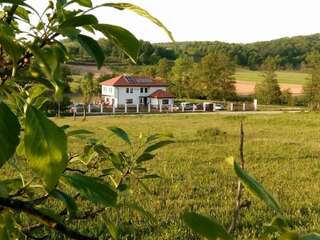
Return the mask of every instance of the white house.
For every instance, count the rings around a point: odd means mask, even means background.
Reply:
[[[148,105],[149,103],[154,107],[161,105],[174,105],[174,96],[167,91],[168,84],[154,80],[154,79],[146,77],[135,77],[126,75],[122,75],[106,81],[100,83],[102,90],[102,97],[105,103],[117,107],[122,106],[126,104],[130,106],[139,104],[144,105]]]

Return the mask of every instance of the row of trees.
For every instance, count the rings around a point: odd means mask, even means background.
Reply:
[[[285,90],[281,91],[277,78],[276,72],[279,63],[279,59],[272,57],[268,57],[262,66],[263,73],[264,79],[261,83],[257,84],[255,90],[255,96],[259,101],[260,103],[269,104],[293,104],[293,99],[292,94],[289,90]],[[309,108],[313,110],[320,110],[320,53],[315,51],[307,55],[306,59],[305,70],[310,76],[307,81],[303,89],[303,101],[306,106],[307,104]]]
[[[140,41],[140,52],[137,63],[141,65],[152,65],[157,64],[163,58],[170,60],[175,60],[180,57],[187,56],[191,57],[194,61],[199,63],[203,57],[213,52],[225,54],[234,62],[238,65],[243,67],[247,67],[253,70],[259,69],[269,56],[278,58],[278,67],[282,69],[304,69],[304,64],[309,53],[313,51],[320,51],[319,33],[314,35],[293,37],[294,38],[285,38],[269,41],[244,44],[233,44],[222,42],[184,42],[172,43],[152,44],[146,41]],[[99,39],[99,44],[102,48],[105,55],[107,56],[106,61],[110,64],[129,64],[128,59],[124,53],[118,50],[114,44],[108,40],[104,39]],[[74,41],[66,40],[65,44],[69,50],[74,59],[79,60],[91,60],[90,56],[80,47],[80,44]]]
[[[283,38],[270,41],[258,42],[246,44],[237,44],[221,42],[189,42],[171,43],[157,44],[161,46],[175,49],[177,56],[186,55],[192,57],[196,61],[200,61],[203,57],[212,52],[219,52],[227,55],[238,65],[255,70],[259,69],[269,56],[278,58],[278,66],[282,69],[293,69],[297,70],[303,68],[308,54],[313,51],[319,51],[320,47],[319,34],[313,34],[315,35],[304,36],[300,36],[289,38]]]
[[[137,69],[127,68],[128,73],[147,76],[158,77],[169,83],[171,91],[175,94],[177,98],[195,98],[225,100],[235,100],[238,98],[235,91],[234,82],[234,77],[236,64],[226,54],[220,53],[210,53],[202,58],[200,62],[196,62],[192,57],[185,55],[178,58],[174,61],[170,61],[164,58],[160,60],[156,66],[147,66]],[[289,89],[281,90],[277,78],[276,72],[279,68],[280,61],[279,57],[275,57],[269,56],[262,64],[260,69],[264,77],[263,81],[256,85],[253,97],[257,98],[260,104],[286,104],[293,105],[295,99]],[[304,87],[304,95],[299,98],[299,104],[309,105],[313,109],[320,109],[320,52],[314,51],[307,55],[305,65],[305,72],[310,73],[310,78],[306,79],[307,83]]]

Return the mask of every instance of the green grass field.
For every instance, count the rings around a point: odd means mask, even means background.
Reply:
[[[175,137],[175,143],[160,150],[155,160],[146,166],[163,177],[159,180],[146,180],[153,195],[146,194],[142,188],[134,187],[134,194],[128,194],[121,197],[127,202],[137,202],[143,206],[155,216],[157,220],[154,224],[137,213],[128,210],[116,211],[111,210],[106,212],[106,216],[116,220],[120,225],[123,239],[198,239],[193,233],[184,226],[180,218],[181,213],[186,210],[191,210],[210,215],[215,217],[227,227],[230,222],[234,201],[236,185],[236,179],[231,169],[225,162],[225,158],[232,155],[237,157],[239,145],[239,129],[241,117],[237,116],[189,114],[189,115],[125,116],[90,117],[84,122],[79,119],[74,121],[70,118],[54,120],[60,125],[68,124],[75,128],[83,128],[93,131],[96,138],[103,140],[112,148],[121,149],[125,146],[105,128],[112,126],[118,126],[128,131],[133,139],[138,137],[141,132],[144,136],[151,133],[172,133]],[[246,168],[274,194],[284,209],[286,215],[290,220],[290,224],[298,230],[305,231],[320,231],[320,208],[319,204],[320,188],[320,131],[319,114],[303,113],[287,113],[271,115],[253,115],[244,117],[245,139],[245,152]],[[274,212],[258,201],[245,194],[246,199],[252,199],[252,206],[243,212],[239,226],[238,239],[262,239],[263,233],[262,226],[273,218]],[[77,224],[85,233],[95,233],[99,230],[98,226],[102,219],[81,221]],[[206,128],[218,128],[227,134],[220,136],[203,138],[196,132]],[[79,140],[74,140],[70,145],[70,151],[79,152]],[[90,209],[86,201],[83,205]]]
[[[307,77],[308,79],[308,74],[299,72],[291,71],[278,71],[276,72],[278,80],[279,83],[296,84],[305,84],[306,80]],[[262,72],[258,71],[250,71],[252,70],[238,68],[235,75],[235,80],[240,81],[242,81],[259,82],[263,80]]]

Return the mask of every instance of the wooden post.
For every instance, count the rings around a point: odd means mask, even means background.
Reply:
[[[213,103],[213,112],[217,111],[216,110],[216,103]]]
[[[206,103],[203,103],[203,110],[205,113],[206,109]]]
[[[151,104],[149,102],[148,107],[148,113],[152,112],[151,111]]]
[[[230,104],[230,111],[233,111],[234,106],[232,102]]]
[[[246,103],[243,103],[243,111],[246,111]]]
[[[112,107],[113,108],[112,111],[114,115],[115,113],[116,107],[115,109],[115,104],[113,104]]]
[[[171,104],[170,107],[170,111],[173,112],[173,104]]]
[[[185,108],[184,104],[181,104],[182,112],[186,111],[185,110]]]
[[[100,111],[102,114],[104,109],[103,108],[103,103],[101,103],[100,106]]]
[[[258,108],[257,99],[254,99],[253,105],[254,107],[254,111],[257,111]]]
[[[162,103],[160,103],[159,108],[159,112],[162,112]]]
[[[137,104],[136,107],[136,112],[139,113],[139,104]]]
[[[125,113],[129,112],[127,110],[127,104],[125,104],[125,110],[124,108]]]
[[[88,113],[91,113],[91,104],[89,102],[88,107]]]
[[[196,110],[196,106],[197,105],[193,104],[193,108],[192,111],[194,112]]]

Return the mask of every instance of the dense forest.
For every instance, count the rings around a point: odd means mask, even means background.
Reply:
[[[237,65],[254,70],[258,69],[268,56],[276,57],[278,60],[278,65],[280,69],[289,69],[298,70],[303,68],[307,54],[311,52],[320,50],[320,34],[293,37],[291,38],[283,38],[270,41],[258,42],[246,44],[241,44],[218,42],[184,42],[152,44],[141,40],[141,46],[140,55],[138,60],[138,64],[143,65],[153,65],[158,64],[159,60],[163,58],[170,60],[174,60],[183,55],[190,57],[196,62],[200,62],[202,58],[210,53],[223,53],[229,56]],[[109,64],[125,64],[129,63],[126,57],[115,47],[107,40],[98,40],[107,57],[106,60]],[[74,60],[82,60],[87,61],[91,59],[80,47],[77,43],[71,42],[65,42],[71,53]]]

